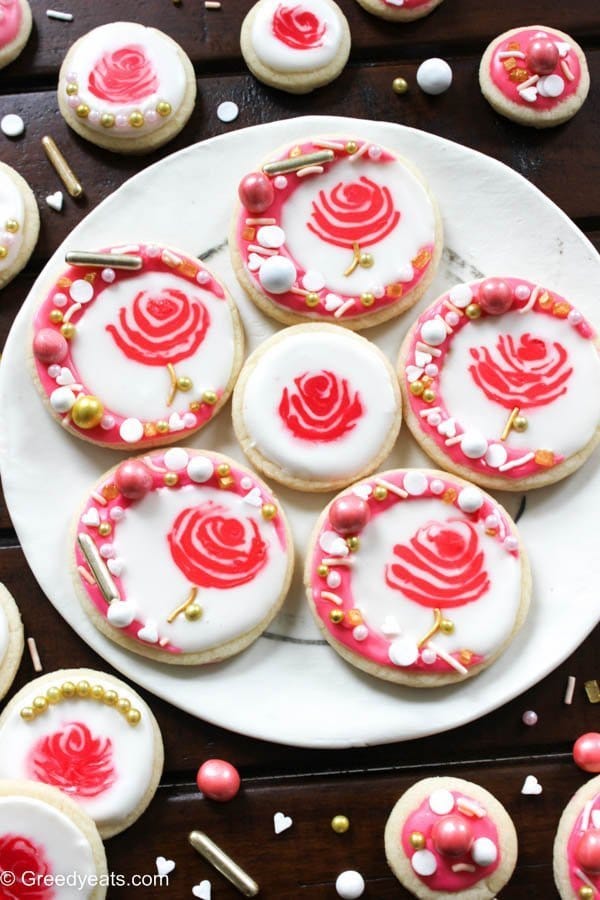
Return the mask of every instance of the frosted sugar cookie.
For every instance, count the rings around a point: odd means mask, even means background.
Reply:
[[[237,310],[224,288],[198,260],[173,250],[152,245],[135,244],[102,252],[105,265],[68,267],[44,293],[33,318],[32,355],[34,379],[50,412],[63,428],[90,442],[122,449],[150,447],[183,439],[210,421],[228,399],[243,358],[243,333]],[[138,268],[119,268],[122,251]]]
[[[554,875],[557,889],[562,900],[595,900],[600,894],[600,775],[590,780],[578,790],[568,803],[561,817],[554,843]]]
[[[45,674],[26,685],[10,702],[0,717],[0,779],[26,779],[55,787],[75,801],[95,822],[102,837],[107,838],[124,830],[142,814],[154,796],[162,772],[163,760],[163,745],[158,725],[151,711],[141,697],[126,684],[105,673],[86,669],[66,669]]]
[[[39,213],[34,195],[26,181],[12,167],[0,162],[0,289],[9,283],[23,268],[30,258],[37,241],[39,232]]]
[[[366,11],[383,19],[398,22],[406,22],[415,20],[426,16],[439,6],[442,0],[356,0]]]
[[[196,94],[196,80],[191,62],[180,46],[161,31],[131,22],[113,22],[94,29],[77,40],[68,51],[59,73],[58,96],[59,108],[68,125],[84,138],[99,146],[121,153],[144,153],[163,145],[177,134],[187,122],[193,110]]]
[[[375,345],[356,334],[328,324],[308,324],[282,330],[257,348],[245,364],[234,391],[233,422],[238,440],[252,464],[266,475],[297,490],[322,491],[338,489],[378,468],[394,446],[401,423],[401,402],[396,376],[387,359]]]
[[[517,861],[518,845],[516,830],[508,813],[495,797],[479,785],[454,777],[426,778],[415,784],[400,797],[389,816],[385,830],[385,848],[388,864],[402,885],[416,897],[431,900],[454,897],[458,900],[492,900],[504,887],[512,876]]]
[[[249,11],[243,22],[240,37],[242,54],[252,74],[265,84],[293,93],[307,93],[337,78],[343,69],[349,56],[351,39],[348,23],[339,6],[331,0],[260,0]]]
[[[37,900],[102,900],[106,897],[109,878],[103,844],[93,821],[75,802],[56,789],[45,785],[23,780],[1,780],[0,785],[0,870],[2,874],[2,895],[8,900],[30,898]],[[14,876],[14,880],[6,878],[8,874]]]
[[[223,455],[189,449],[173,448],[121,463],[100,479],[78,514],[73,537],[74,577],[77,594],[97,628],[116,642],[141,655],[172,664],[194,664],[218,661],[241,651],[259,637],[278,611],[287,593],[293,568],[293,545],[283,510],[269,488],[253,473]]]
[[[521,124],[542,128],[560,124],[568,120],[580,109],[588,94],[590,82],[585,54],[572,37],[556,29],[536,25],[509,30],[498,37],[487,48],[482,58],[479,73],[480,86],[485,97],[497,112]]]
[[[355,330],[375,325],[401,314],[418,300],[433,279],[442,249],[442,227],[437,206],[420,174],[407,162],[375,143],[338,136],[334,139],[308,139],[275,152],[258,170],[244,177],[239,186],[240,205],[234,215],[230,238],[233,265],[238,279],[260,309],[276,319],[289,325],[306,319],[339,323]]]
[[[4,585],[0,583],[0,699],[5,696],[11,686],[21,661],[24,645],[24,639],[23,626],[18,608],[12,596]]]
[[[472,677],[495,661],[516,634],[527,614],[531,589],[529,565],[514,524],[500,504],[469,483],[435,470],[397,469],[372,476],[342,493],[326,507],[318,521],[309,545],[305,573],[308,601],[327,642],[348,662],[384,680],[420,687],[435,687]]]
[[[550,484],[572,473],[586,460],[600,439],[600,361],[593,329],[574,306],[558,294],[524,279],[505,277],[454,286],[425,311],[409,331],[400,352],[399,369],[406,422],[423,449],[440,465],[486,487],[508,490],[522,490]]]
[[[31,9],[27,0],[0,0],[0,69],[8,65],[21,53],[30,36],[32,25],[32,18]]]

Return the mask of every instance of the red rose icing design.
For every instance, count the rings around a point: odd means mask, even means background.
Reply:
[[[445,522],[432,521],[419,529],[408,545],[396,544],[393,552],[397,559],[386,567],[385,578],[388,585],[422,606],[441,609],[459,607],[478,599],[488,590],[490,583],[485,567],[483,551],[479,550],[478,537],[474,526],[464,519],[450,519]]]
[[[363,414],[363,409],[358,392],[352,392],[347,380],[339,377],[329,371],[321,371],[315,373],[307,372],[295,379],[293,387],[284,389],[278,410],[280,416],[288,428],[296,437],[306,440],[322,442],[335,441],[354,428],[357,421]]]
[[[55,896],[54,889],[37,881],[39,876],[39,881],[43,882],[44,877],[52,874],[52,869],[46,858],[42,847],[35,844],[26,837],[15,834],[2,834],[0,838],[0,896],[9,900],[52,900]],[[4,884],[1,876],[5,873],[9,873],[16,878],[14,884]]]
[[[151,62],[146,56],[143,47],[136,45],[130,45],[117,50],[105,53],[96,63],[88,78],[88,88],[95,97],[113,103],[134,103],[149,97],[158,91],[159,81]]]
[[[323,190],[319,192],[317,199],[313,201],[312,220],[307,223],[307,228],[324,241],[330,244],[352,250],[356,242],[363,248],[379,242],[395,229],[400,219],[400,213],[395,210],[392,197],[388,188],[380,185],[363,175],[358,180],[345,184],[341,181],[327,194]]]
[[[527,333],[521,336],[517,344],[511,335],[500,335],[496,346],[497,358],[486,348],[471,349],[470,353],[476,363],[468,368],[475,382],[488,398],[506,408],[518,407],[524,409],[550,404],[568,390],[566,384],[573,370],[568,363],[567,352],[561,344],[546,342]]]
[[[111,787],[116,781],[116,774],[113,764],[112,741],[108,738],[94,737],[86,725],[79,722],[67,723],[62,729],[40,739],[30,752],[28,763],[29,775],[35,780],[54,786],[75,797],[88,798],[99,796]]]
[[[304,50],[314,49],[322,46],[327,26],[319,20],[315,14],[303,8],[301,4],[294,6],[286,6],[280,3],[275,12],[272,23],[272,29],[275,37],[291,49]]]
[[[209,588],[229,589],[252,581],[267,563],[267,544],[261,537],[257,523],[253,519],[238,517],[211,501],[183,510],[177,517],[167,537],[173,561],[193,585]]]
[[[106,327],[120,349],[128,358],[146,365],[159,366],[176,363],[191,356],[202,343],[210,323],[210,316],[205,306],[195,297],[173,288],[164,288],[158,295],[147,291],[139,292],[130,307],[122,307],[119,311],[119,324]]]

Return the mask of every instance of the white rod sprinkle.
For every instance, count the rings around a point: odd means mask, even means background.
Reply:
[[[428,408],[420,411],[420,417],[428,418],[430,415],[441,412],[441,407],[434,407]]]
[[[102,495],[97,492],[92,492],[91,496],[94,500],[100,504],[100,505],[105,506],[107,505],[107,501]]]
[[[221,9],[221,4],[220,0],[205,0],[204,5],[206,9],[212,10],[216,10]]]
[[[574,868],[574,874],[581,880],[595,891],[595,886],[583,871],[578,868]]]
[[[504,472],[521,466],[532,460],[535,456],[535,452],[529,452],[523,456],[505,463],[499,467],[499,471]]]
[[[498,58],[502,60],[504,59],[513,58],[525,59],[526,57],[525,53],[521,51],[513,50],[515,51],[502,51],[498,53]]]
[[[298,170],[296,174],[298,178],[302,178],[309,175],[318,174],[323,174],[324,170],[323,166],[316,165],[314,166],[308,166]]]
[[[525,81],[521,83],[517,86],[517,91],[522,91],[526,89],[531,86],[535,85],[539,80],[539,75],[535,74]]]
[[[354,566],[354,559],[350,558],[336,558],[324,558],[321,560],[322,564],[330,566],[343,566],[350,567]]]
[[[366,141],[355,153],[348,157],[348,161],[352,163],[353,162],[361,158],[368,150],[370,145]]]
[[[574,693],[576,682],[575,676],[568,676],[567,683],[564,698],[564,703],[567,705],[571,705],[573,700]]]
[[[417,342],[416,349],[424,353],[427,353],[435,357],[438,357],[442,355],[442,351],[435,347],[433,347],[428,344],[421,342]]]
[[[63,322],[68,322],[75,313],[79,311],[83,306],[79,303],[75,303],[63,314]]]
[[[575,77],[570,68],[566,60],[561,60],[561,67],[564,74],[568,81],[573,81]]]
[[[459,435],[456,435],[445,440],[445,445],[449,447],[453,446],[461,442],[463,437],[463,433]]]
[[[457,863],[452,866],[452,871],[456,873],[461,872],[469,872],[471,873],[476,871],[475,866],[465,863]]]
[[[403,499],[408,498],[408,493],[394,484],[382,478],[378,478],[376,481],[376,485],[385,487],[388,491],[394,494]]]
[[[532,292],[528,301],[525,306],[518,310],[519,314],[524,314],[531,310],[535,306],[540,290],[539,286],[536,286]]]
[[[468,670],[459,662],[453,657],[431,641],[429,641],[427,646],[434,650],[439,657],[445,661],[458,672],[464,675],[468,675]]]
[[[581,831],[587,831],[589,825],[593,804],[593,800],[588,800],[585,805],[582,815],[581,827]]]
[[[327,591],[321,591],[321,599],[327,600],[339,606],[343,605],[342,604],[342,598],[335,594],[331,592]]]
[[[30,654],[33,666],[35,672],[39,672],[43,671],[43,667],[41,661],[37,648],[36,642],[33,637],[27,637],[27,643],[28,649]]]
[[[273,218],[246,218],[245,223],[247,225],[271,225],[276,224],[277,219]]]
[[[318,148],[330,149],[334,150],[343,151],[345,148],[343,144],[338,142],[332,141],[320,140],[322,141],[313,141],[313,145]]]
[[[73,21],[73,14],[55,10],[49,9],[46,10],[46,14],[49,19],[53,19],[66,22],[70,22]]]
[[[355,305],[355,301],[352,299],[350,299],[347,301],[334,312],[334,318],[340,318],[350,308]]]
[[[457,801],[457,809],[467,815],[482,818],[486,816],[486,811],[477,803],[465,797],[460,797]]]
[[[249,244],[248,247],[248,252],[252,252],[268,256],[278,255],[276,250],[261,247],[261,246],[253,244]]]
[[[88,569],[81,565],[77,567],[80,575],[90,584],[94,585],[96,584],[95,580],[91,574]]]

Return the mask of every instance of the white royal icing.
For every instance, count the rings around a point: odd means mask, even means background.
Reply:
[[[274,69],[283,72],[304,72],[325,67],[334,60],[339,51],[343,35],[342,18],[339,10],[320,0],[262,0],[255,14],[251,35],[253,48],[259,60]],[[274,18],[283,16],[302,42],[302,33],[306,34],[306,30],[302,28],[302,17],[313,17],[310,21],[316,26],[312,33],[319,35],[303,47],[290,46],[278,37],[274,25]],[[301,26],[298,30],[294,28],[294,24]]]
[[[327,481],[358,476],[380,452],[398,413],[398,405],[388,370],[379,354],[367,341],[346,334],[343,330],[309,331],[303,329],[289,334],[262,352],[246,383],[243,400],[243,419],[252,444],[266,457],[280,466],[292,476]],[[294,381],[306,373],[317,374],[322,371],[331,372],[339,385],[345,380],[351,401],[357,394],[363,411],[358,418],[348,421],[349,429],[339,437],[323,442],[298,437],[286,424],[279,411],[283,393],[287,387],[289,397],[298,396]],[[341,404],[337,420],[342,419],[347,411]]]
[[[0,259],[0,273],[13,265],[22,245],[25,209],[22,195],[15,183],[6,173],[0,169],[0,246],[6,249],[6,256]],[[7,231],[5,226],[10,219],[18,223],[18,231],[14,232]]]

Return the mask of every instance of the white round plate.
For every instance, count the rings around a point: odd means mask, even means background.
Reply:
[[[203,257],[231,290],[243,317],[250,352],[280,326],[260,314],[235,283],[226,246],[229,220],[239,180],[274,148],[302,137],[340,133],[376,141],[416,162],[439,200],[446,232],[446,249],[439,274],[419,306],[426,305],[454,282],[492,274],[509,274],[537,280],[564,295],[598,323],[597,292],[591,287],[600,283],[600,257],[567,217],[529,182],[497,161],[446,140],[398,125],[329,117],[306,117],[236,131],[184,149],[135,176],[86,217],[54,255],[25,302],[8,337],[0,371],[0,460],[7,504],[29,564],[47,597],[88,645],[129,678],[186,711],[234,731],[277,742],[310,747],[343,747],[408,739],[446,730],[481,716],[522,692],[562,662],[592,630],[598,615],[596,592],[600,577],[600,555],[597,551],[597,500],[600,484],[598,454],[566,482],[530,493],[520,525],[533,567],[534,593],[530,615],[520,635],[495,665],[471,681],[451,688],[418,691],[385,684],[348,666],[321,640],[305,603],[301,582],[303,551],[312,525],[329,495],[306,496],[274,486],[291,519],[298,557],[294,584],[283,610],[264,637],[240,655],[224,663],[196,669],[151,663],[118,647],[95,629],[78,604],[68,570],[68,538],[72,518],[90,485],[123,455],[88,445],[61,430],[43,407],[26,366],[30,317],[40,285],[63,268],[65,250],[86,250],[142,240],[163,242]],[[226,409],[192,441],[194,446],[221,451],[243,461]],[[415,312],[366,333],[393,359]],[[405,429],[386,466],[428,464]],[[514,515],[522,497],[505,495],[500,498]]]

